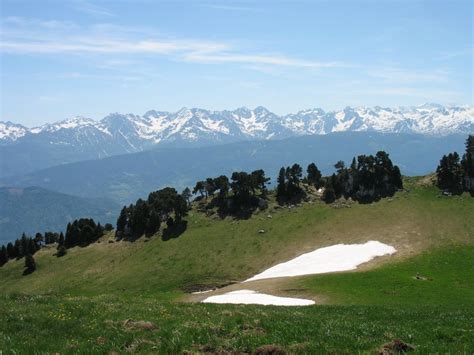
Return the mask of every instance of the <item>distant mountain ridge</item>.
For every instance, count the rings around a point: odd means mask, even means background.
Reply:
[[[230,143],[221,145],[198,147],[161,147],[140,152],[55,166],[28,174],[1,179],[0,185],[9,186],[38,186],[48,189],[83,197],[106,197],[123,205],[133,202],[139,197],[145,198],[149,192],[169,185],[180,190],[187,186],[192,188],[196,181],[224,174],[229,175],[234,171],[249,171],[263,168],[274,184],[280,167],[298,162],[305,168],[311,162],[315,162],[324,175],[331,174],[334,170],[334,164],[341,159],[349,164],[353,157],[360,154],[374,154],[379,150],[384,150],[389,153],[393,162],[398,165],[403,175],[424,175],[435,170],[441,156],[447,152],[454,151],[462,152],[467,135],[459,134],[439,137],[415,134],[400,134],[369,132],[342,132],[318,136],[310,135],[279,140],[266,140]]]
[[[436,104],[425,104],[420,106],[399,108],[365,107],[352,108],[347,106],[344,110],[327,112],[318,108],[301,111],[297,113],[279,116],[260,106],[252,110],[244,107],[235,110],[213,111],[196,108],[190,109],[184,108],[174,113],[151,110],[142,115],[113,113],[98,121],[87,118],[78,117],[33,128],[29,128],[9,122],[0,122],[0,177],[18,175],[53,166],[84,160],[99,159],[116,155],[143,151],[159,146],[171,146],[178,147],[223,144],[242,141],[273,140],[308,135],[322,135],[339,132],[414,133],[433,136],[474,132],[474,106],[444,106]]]
[[[244,107],[233,110],[213,111],[197,108],[183,108],[175,113],[152,110],[142,115],[113,113],[98,121],[78,116],[73,118],[32,128],[9,122],[0,122],[0,143],[5,144],[43,137],[49,138],[51,144],[103,143],[112,140],[129,152],[143,150],[146,146],[166,142],[226,142],[238,140],[247,140],[285,138],[297,135],[322,134],[351,131],[371,131],[387,133],[416,133],[434,135],[444,135],[474,130],[474,106],[444,106],[436,104],[425,104],[420,106],[395,108],[373,107],[347,107],[343,110],[326,112],[319,108],[304,110],[294,114],[279,116],[260,106],[252,110]],[[79,142],[85,139],[89,142]]]
[[[108,223],[115,223],[120,206],[110,199],[100,198],[84,198],[61,193],[37,187],[20,188],[16,187],[0,187],[0,245],[20,237],[23,232],[31,236],[38,232],[44,233],[46,231],[65,232],[66,224],[78,218],[91,217],[103,224]]]

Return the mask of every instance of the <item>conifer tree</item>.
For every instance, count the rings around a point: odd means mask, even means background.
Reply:
[[[321,173],[315,164],[316,163],[312,163],[308,165],[307,170],[307,180],[310,185],[312,185],[318,189],[321,187],[322,183],[321,181],[322,175]]]
[[[328,180],[328,181],[326,184],[322,198],[323,201],[327,203],[331,203],[335,201],[336,199],[336,195],[334,189],[334,188],[331,183],[331,180]]]
[[[188,205],[189,207],[191,204],[191,199],[192,195],[191,190],[187,187],[182,191],[181,196],[184,198]]]
[[[58,240],[58,246],[64,246],[65,242],[65,240],[63,232],[60,232],[60,234]]]
[[[462,167],[463,171],[463,183],[464,191],[469,191],[473,197],[474,195],[474,135],[469,135],[466,141],[466,150],[461,162]]]
[[[7,250],[8,258],[11,259],[15,259],[17,257],[14,246],[10,241],[7,245]]]
[[[36,264],[35,260],[31,254],[27,254],[26,256],[25,254],[25,269],[23,274],[25,275],[30,274],[36,270]]]
[[[279,174],[277,180],[277,199],[281,204],[286,198],[286,171],[284,167],[282,167],[279,172]]]
[[[454,194],[458,194],[462,193],[463,189],[463,171],[459,160],[459,156],[457,152],[455,152],[443,156],[438,167],[436,171],[437,175],[437,183],[439,188],[450,192]]]
[[[7,250],[5,246],[2,246],[0,249],[0,267],[4,265],[4,264],[8,262],[8,255]]]
[[[128,207],[124,206],[121,211],[119,217],[117,221],[117,232],[122,232],[124,231],[128,221],[127,220],[127,208]]]

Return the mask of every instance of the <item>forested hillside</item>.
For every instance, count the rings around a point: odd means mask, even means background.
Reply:
[[[439,137],[399,134],[384,134],[372,132],[350,132],[326,135],[301,137],[282,140],[239,143],[191,149],[184,148],[168,149],[160,149],[96,160],[68,164],[9,179],[4,179],[3,183],[9,186],[40,186],[44,188],[84,197],[108,197],[122,204],[128,204],[152,191],[168,186],[180,190],[210,176],[231,175],[233,171],[250,171],[262,169],[272,178],[272,187],[276,184],[276,177],[281,166],[287,166],[297,162],[303,166],[315,161],[322,173],[328,175],[335,171],[334,164],[341,159],[349,164],[355,155],[382,150],[389,152],[392,160],[406,176],[427,174],[433,171],[442,155],[450,151],[462,151],[465,135]]]
[[[65,231],[67,223],[81,217],[91,217],[104,223],[111,222],[115,222],[119,212],[120,206],[110,199],[98,198],[83,198],[60,193],[36,187],[21,188],[3,187],[0,191],[0,244],[5,244],[8,242],[20,237],[23,233],[34,236],[35,233],[40,232],[52,231],[56,232]]]

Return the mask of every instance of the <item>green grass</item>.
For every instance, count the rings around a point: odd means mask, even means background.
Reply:
[[[219,351],[251,352],[261,345],[275,344],[292,353],[340,353],[373,352],[383,343],[399,338],[414,345],[420,353],[474,353],[474,199],[467,196],[441,197],[436,189],[419,185],[419,179],[411,179],[407,184],[409,191],[370,205],[353,204],[351,208],[336,208],[319,203],[309,204],[293,209],[269,209],[246,221],[220,220],[207,217],[193,210],[188,218],[189,229],[178,238],[163,242],[158,236],[134,242],[107,243],[108,235],[100,242],[84,248],[73,248],[62,258],[53,257],[54,250],[43,250],[36,254],[37,269],[32,275],[22,276],[23,260],[9,262],[0,269],[0,350],[5,353],[58,352],[64,353],[151,352],[167,353]],[[364,242],[368,240],[378,240],[395,246],[398,251],[394,256],[381,258],[355,272],[327,274],[285,279],[268,285],[271,292],[312,298],[325,305],[309,307],[273,307],[191,304],[179,302],[188,299],[184,289],[191,285],[213,285],[242,280],[275,264],[319,247],[339,243]],[[157,327],[156,331],[126,330],[122,323],[126,319],[152,321]],[[428,280],[413,279],[418,273]]]
[[[275,264],[316,248],[343,242],[352,243],[378,240],[395,246],[398,251],[395,259],[415,255],[423,250],[451,243],[472,243],[474,232],[472,217],[474,213],[474,199],[466,196],[439,199],[439,192],[430,188],[412,188],[409,193],[398,193],[393,200],[386,199],[371,205],[354,205],[350,208],[337,209],[323,204],[306,204],[296,209],[272,210],[262,212],[245,221],[221,220],[209,218],[193,210],[188,218],[189,229],[177,239],[162,241],[158,236],[147,240],[143,238],[135,243],[122,242],[110,244],[105,241],[82,248],[72,248],[65,257],[59,258],[51,256],[56,250],[44,250],[35,255],[37,271],[26,277],[22,277],[23,260],[10,262],[0,269],[3,293],[16,292],[42,294],[100,295],[105,294],[149,295],[167,300],[177,297],[186,286],[196,284],[221,284],[245,279]],[[259,234],[259,229],[264,229],[267,233]]]
[[[469,309],[474,309],[474,245],[455,246],[447,245],[439,249],[426,251],[421,255],[400,262],[390,263],[369,271],[361,272],[329,274],[306,277],[294,282],[295,287],[304,287],[314,294],[324,294],[334,304],[359,305],[374,305],[416,308],[420,306],[434,306],[446,308]]]
[[[257,347],[268,344],[274,344],[292,353],[342,353],[373,352],[383,344],[394,339],[400,339],[414,345],[419,353],[472,353],[474,349],[474,309],[448,310],[421,306],[415,309],[397,309],[374,306],[331,306],[298,308],[189,304],[169,304],[150,299],[137,299],[126,301],[115,297],[75,298],[24,296],[23,297],[0,297],[0,349],[7,353],[32,353],[40,350],[47,353],[83,353],[134,352],[172,354],[188,351],[201,352],[253,352]],[[157,330],[127,330],[122,323],[127,319],[152,321],[156,326]]]

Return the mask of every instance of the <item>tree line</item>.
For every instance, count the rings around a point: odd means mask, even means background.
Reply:
[[[230,180],[227,176],[223,175],[197,182],[194,187],[192,193],[200,195],[196,199],[197,201],[206,200],[205,209],[210,209],[217,207],[219,215],[223,217],[227,215],[232,215],[238,217],[245,218],[252,214],[255,209],[259,208],[261,209],[266,208],[267,204],[266,200],[268,192],[267,185],[270,180],[262,169],[248,173],[243,171],[232,173]]]
[[[461,194],[465,191],[470,193],[474,198],[474,135],[469,135],[465,144],[465,152],[461,158],[457,152],[450,153],[442,157],[436,170],[437,176],[437,186],[444,191],[457,195]]]
[[[314,163],[309,164],[306,170],[307,175],[303,178],[303,168],[298,164],[281,168],[278,175],[276,193],[277,201],[281,204],[299,202],[307,195],[301,185],[303,183],[318,189],[324,188],[321,199],[327,203],[331,203],[342,197],[365,203],[376,201],[384,197],[391,196],[398,190],[403,188],[403,184],[400,169],[392,163],[387,153],[380,151],[375,156],[369,155],[360,155],[352,160],[351,165],[346,168],[345,163],[341,160],[334,165],[336,172],[330,176],[324,177]]]
[[[221,216],[232,215],[238,218],[248,218],[257,208],[264,209],[268,206],[268,185],[270,181],[263,170],[259,169],[251,172],[235,172],[229,177],[222,175],[196,182],[192,192],[188,187],[179,193],[173,188],[167,187],[149,194],[147,200],[139,199],[134,203],[122,208],[116,224],[116,239],[133,241],[143,235],[150,236],[156,234],[164,223],[163,240],[179,235],[186,229],[187,223],[184,219],[191,206],[193,199],[207,210],[216,208]],[[324,202],[330,203],[341,197],[365,203],[376,201],[384,197],[392,196],[396,191],[404,187],[399,167],[394,165],[386,152],[380,151],[374,155],[360,155],[353,159],[348,168],[342,160],[334,165],[336,172],[329,176],[323,176],[315,163],[308,164],[305,176],[302,167],[297,163],[280,169],[275,190],[276,199],[279,204],[290,204],[297,203],[307,196],[307,187],[313,187],[319,191]],[[57,243],[57,257],[65,255],[68,248],[79,246],[83,247],[95,242],[107,231],[113,230],[111,223],[104,226],[90,218],[82,218],[67,224],[66,234],[50,232],[36,234],[34,238],[23,234],[21,238],[0,248],[0,267],[9,260],[25,257],[25,267],[31,271],[35,266],[33,255],[44,245]],[[474,197],[474,136],[470,135],[466,142],[466,151],[462,158],[455,152],[443,156],[437,169],[437,184],[439,188],[457,194],[468,190]]]
[[[30,237],[23,233],[21,237],[13,242],[9,242],[6,246],[4,244],[0,249],[0,267],[10,260],[25,258],[25,274],[31,273],[35,269],[36,265],[34,261],[33,255],[44,246],[57,243],[57,251],[56,256],[61,257],[67,253],[67,249],[76,246],[86,246],[98,240],[103,234],[105,230],[109,231],[114,229],[111,224],[107,224],[103,227],[100,223],[96,224],[94,220],[89,218],[83,218],[67,224],[66,234],[53,232],[36,233],[34,237]]]
[[[173,188],[167,187],[160,190],[150,193],[147,200],[138,199],[135,204],[131,204],[123,207],[118,218],[116,228],[116,239],[133,240],[144,235],[151,236],[159,231],[164,222],[167,226],[164,233],[172,233],[185,227],[186,223],[183,219],[187,214],[189,208],[189,204],[184,194],[180,194]]]

